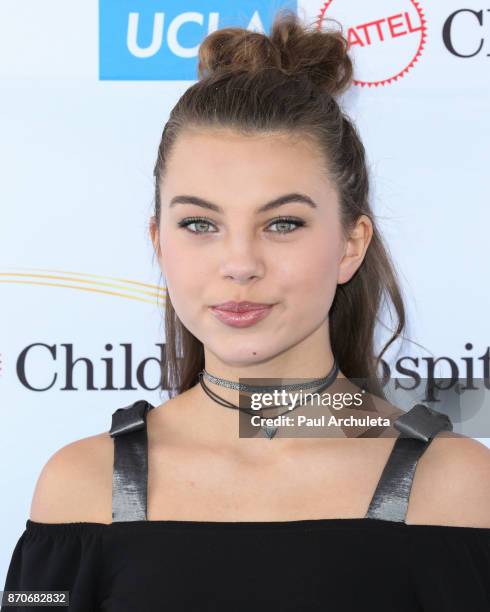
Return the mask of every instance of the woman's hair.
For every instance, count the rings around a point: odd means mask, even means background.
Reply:
[[[163,131],[154,172],[155,182],[155,220],[159,228],[161,211],[160,184],[165,176],[166,160],[179,133],[188,127],[207,128],[230,128],[244,135],[284,135],[311,140],[323,154],[326,173],[338,190],[341,224],[345,238],[360,215],[367,215],[373,224],[373,235],[362,263],[349,282],[338,285],[329,314],[329,325],[332,350],[341,371],[346,377],[363,379],[367,391],[385,398],[377,371],[382,355],[401,334],[405,326],[405,310],[394,267],[376,225],[368,199],[369,184],[364,147],[355,127],[338,105],[335,97],[346,90],[352,79],[353,67],[347,51],[347,42],[341,32],[312,29],[300,22],[295,12],[281,9],[276,15],[269,35],[234,27],[220,29],[208,35],[199,47],[198,82],[186,90],[173,109]],[[198,372],[204,368],[204,346],[179,320],[167,292],[165,310],[166,342],[162,378],[171,398],[198,383]],[[374,335],[379,310],[386,295],[396,310],[397,327],[379,354],[375,356]]]

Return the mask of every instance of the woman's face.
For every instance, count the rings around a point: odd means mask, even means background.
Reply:
[[[161,216],[159,232],[152,228],[152,238],[166,282],[167,292],[182,324],[224,363],[237,366],[255,363],[274,357],[299,343],[328,321],[327,317],[338,283],[348,281],[363,257],[344,257],[347,247],[341,232],[338,197],[334,188],[325,175],[324,161],[312,145],[303,140],[293,141],[277,136],[246,136],[230,131],[187,131],[180,134],[167,161],[166,173],[161,185]],[[250,301],[274,305],[267,316],[249,327],[239,328],[229,326],[214,315],[210,307],[228,301]],[[284,204],[261,212],[260,208],[272,201],[292,194]],[[198,206],[200,199],[218,207],[219,211]],[[194,202],[185,201],[192,196]],[[280,221],[286,216],[292,219]]]

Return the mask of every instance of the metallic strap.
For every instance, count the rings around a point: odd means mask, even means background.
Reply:
[[[401,432],[397,438],[381,476],[365,517],[400,522],[405,522],[413,479],[418,461],[438,433],[443,430],[452,430],[453,426],[448,416],[438,412],[422,404],[416,404],[406,413],[400,416],[393,422],[393,426]]]
[[[148,466],[148,450],[146,420],[147,412],[155,407],[142,399],[134,403],[116,410],[112,416],[112,425],[109,432],[114,441],[114,460],[112,486],[112,516],[113,522],[126,521],[147,520],[147,488]]]
[[[437,434],[446,429],[451,431],[453,427],[449,417],[422,404],[416,404],[411,410],[396,419],[393,424],[400,432],[386,463],[365,517],[392,521],[405,522],[411,488],[417,462]],[[116,410],[112,416],[112,426],[109,433],[114,439],[114,462],[112,490],[112,514],[113,522],[126,521],[147,520],[148,450],[146,420],[147,412],[155,407],[145,400],[140,400],[130,405]]]

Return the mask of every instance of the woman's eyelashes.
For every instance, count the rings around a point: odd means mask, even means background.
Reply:
[[[270,222],[267,227],[277,226],[283,229],[273,230],[268,230],[273,233],[280,234],[289,234],[306,225],[305,221],[298,218],[283,216],[275,219]],[[178,226],[186,229],[191,233],[196,234],[217,233],[212,231],[189,229],[191,225],[195,225],[197,227],[211,227],[209,226],[217,227],[211,221],[203,217],[188,217],[178,222]],[[294,226],[293,229],[284,229],[285,226]]]

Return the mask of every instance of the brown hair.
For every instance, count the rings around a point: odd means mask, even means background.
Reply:
[[[324,155],[327,171],[339,194],[341,222],[345,236],[361,214],[367,215],[373,224],[373,234],[362,264],[349,281],[338,285],[329,314],[329,324],[332,350],[342,373],[349,378],[365,378],[367,391],[385,397],[376,372],[382,356],[405,328],[405,310],[395,271],[376,225],[368,199],[369,184],[364,148],[355,126],[341,110],[335,98],[347,88],[352,79],[353,67],[347,51],[347,42],[341,30],[331,31],[312,29],[300,23],[298,16],[290,10],[281,10],[276,15],[269,35],[252,32],[244,28],[228,27],[209,34],[200,45],[197,82],[186,90],[173,109],[163,131],[154,172],[155,182],[155,223],[160,226],[160,182],[164,180],[166,160],[179,133],[189,126],[200,128],[231,128],[243,134],[276,133],[312,139]],[[167,293],[165,311],[166,346],[164,356],[163,380],[171,398],[198,383],[198,372],[204,368],[204,352],[202,343],[181,324]],[[375,357],[374,334],[382,299],[387,294],[396,311],[396,329],[379,354]]]

